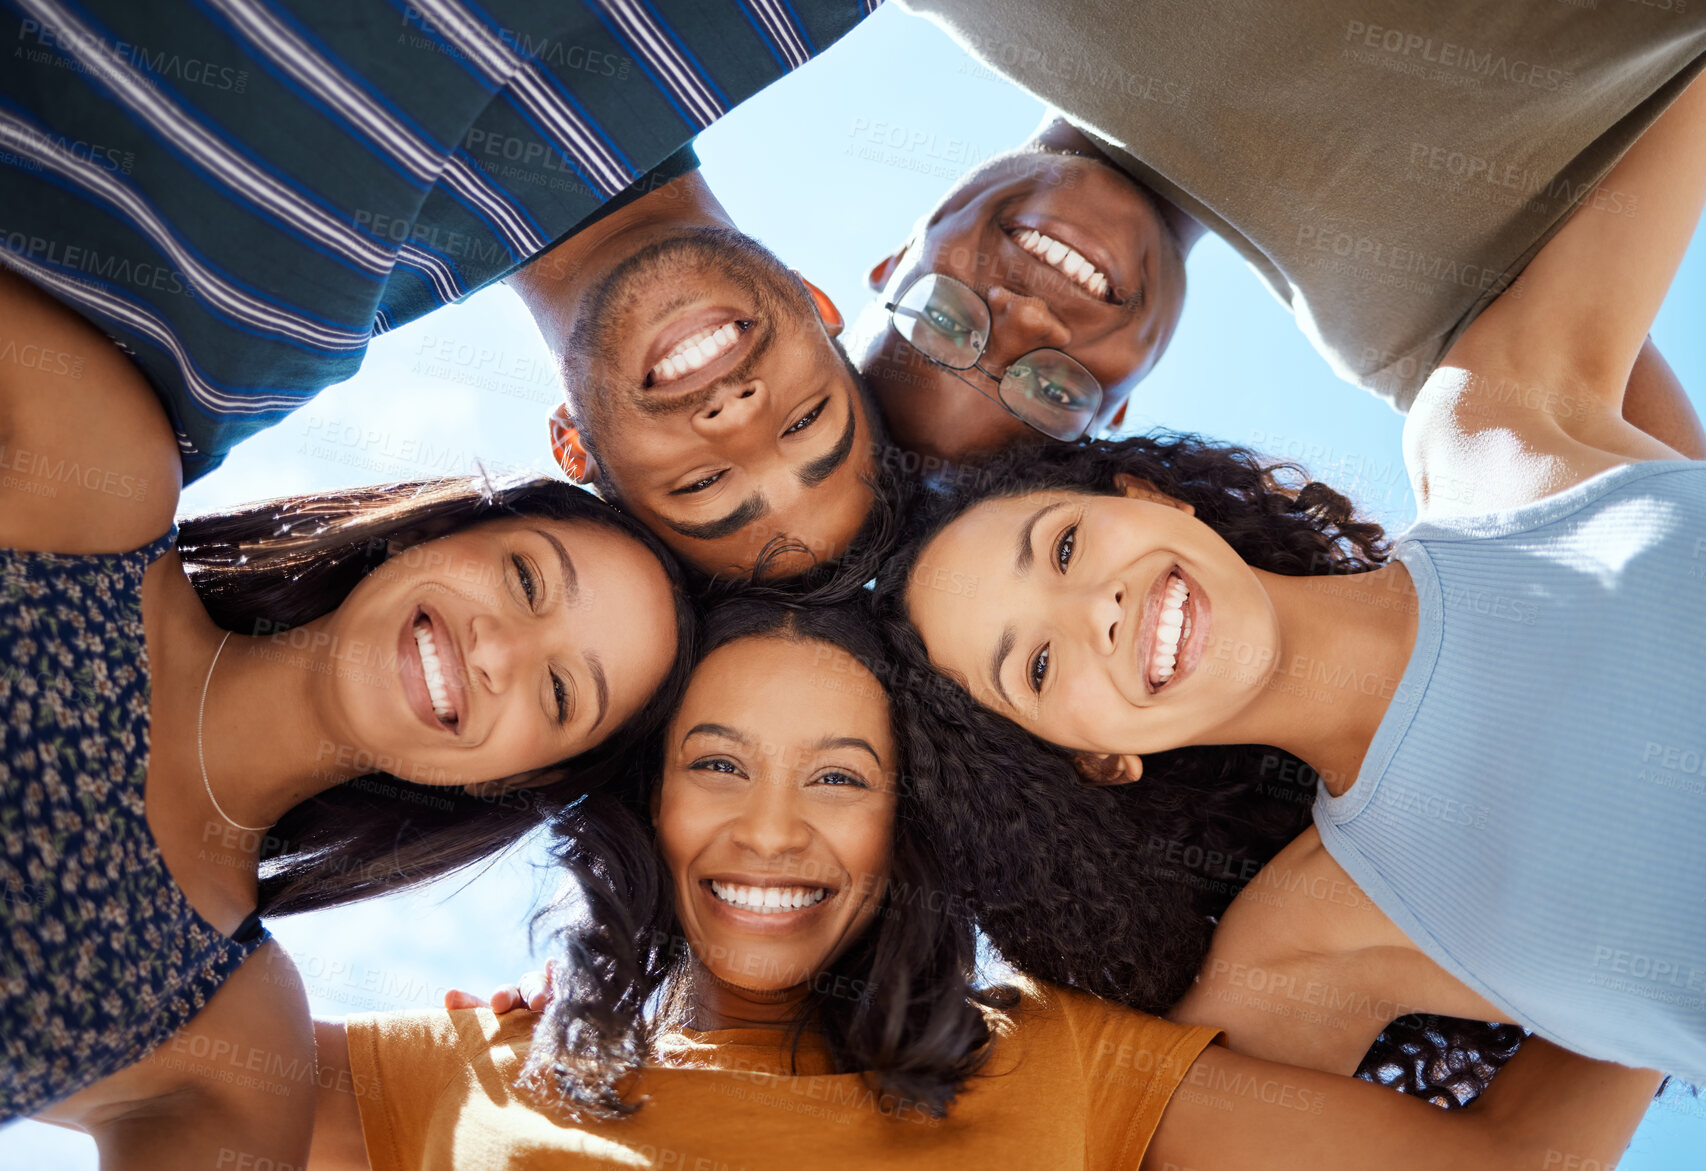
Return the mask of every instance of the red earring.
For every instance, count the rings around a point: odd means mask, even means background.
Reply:
[[[574,482],[585,484],[588,479],[589,456],[580,438],[578,429],[568,412],[567,404],[559,404],[549,413],[548,422],[552,452],[557,463]]]
[[[1109,426],[1109,430],[1116,431],[1123,426],[1129,404],[1129,398],[1122,403],[1110,421]]]

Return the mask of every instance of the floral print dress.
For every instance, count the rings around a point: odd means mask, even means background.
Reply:
[[[191,1019],[267,936],[252,915],[233,938],[224,935],[194,911],[169,873],[145,817],[144,794],[149,758],[150,682],[140,595],[144,571],[175,542],[176,529],[140,549],[123,554],[65,555],[0,549],[0,1121],[33,1113],[139,1060]]]

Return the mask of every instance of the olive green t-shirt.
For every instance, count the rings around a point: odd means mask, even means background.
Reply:
[[[987,66],[1035,94],[1105,143],[1131,174],[1227,239],[1296,316],[1299,326],[1341,377],[1378,393],[1403,411],[1455,339],[1584,200],[1613,214],[1639,214],[1633,195],[1594,188],[1625,150],[1706,65],[1706,0],[1361,0],[1284,4],[1255,0],[900,0],[906,8],[935,19]]]
[[[538,1016],[522,1011],[495,1018],[488,1010],[357,1015],[345,1022],[368,1156],[374,1171],[558,1171],[569,1168],[658,1168],[724,1171],[819,1167],[850,1171],[986,1171],[990,1168],[1138,1167],[1172,1095],[1217,1030],[1180,1025],[1065,990],[1037,984],[1013,1012],[995,1017],[997,1035],[988,1063],[938,1120],[917,1102],[882,1097],[857,1075],[831,1073],[823,1049],[804,1042],[794,1066],[776,1030],[748,1029],[685,1034],[661,1064],[646,1067],[637,1083],[646,1103],[632,1116],[613,1122],[572,1123],[535,1110],[515,1088]]]

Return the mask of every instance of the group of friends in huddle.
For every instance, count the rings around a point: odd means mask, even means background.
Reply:
[[[6,0],[22,56],[0,81],[0,343],[21,357],[0,366],[0,1112],[86,1130],[111,1168],[687,1166],[1490,1167],[1615,1164],[1662,1077],[1706,1082],[1706,803],[1687,781],[1706,709],[1706,433],[1649,335],[1706,201],[1706,19],[1570,7],[1520,16],[1466,0],[1422,16],[1383,2],[1283,14],[1159,2],[1111,22],[1096,4],[915,3],[988,64],[1058,108],[1031,141],[970,171],[869,274],[873,299],[849,326],[828,296],[735,226],[696,168],[696,131],[856,26],[866,3],[538,5]],[[179,519],[180,488],[359,364],[370,338],[500,278],[517,292],[558,362],[565,396],[549,435],[565,477],[443,479],[312,494]],[[1245,254],[1336,372],[1405,411],[1404,452],[1420,519],[1396,540],[1306,470],[1193,434],[1120,434],[1126,401],[1163,353],[1183,311],[1186,256],[1211,231]],[[438,1010],[312,1021],[301,977],[264,922],[418,887],[492,856],[544,824],[565,884],[548,912],[550,975]],[[1346,54],[1404,53],[1412,35],[1528,61],[1427,97]],[[1447,142],[1527,176],[1524,200],[1391,179],[1417,142]],[[176,59],[243,61],[241,96],[171,74]],[[564,43],[635,64],[617,76],[568,63]]]

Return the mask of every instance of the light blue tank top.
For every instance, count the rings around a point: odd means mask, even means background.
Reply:
[[[1658,1069],[1706,1086],[1706,464],[1675,461],[1624,465],[1522,509],[1486,516],[1413,526],[1394,549],[1414,580],[1420,610],[1415,649],[1353,787],[1339,798],[1320,790],[1313,813],[1326,848],[1383,911],[1430,957],[1521,1025],[1550,1040],[1591,1057]]]

